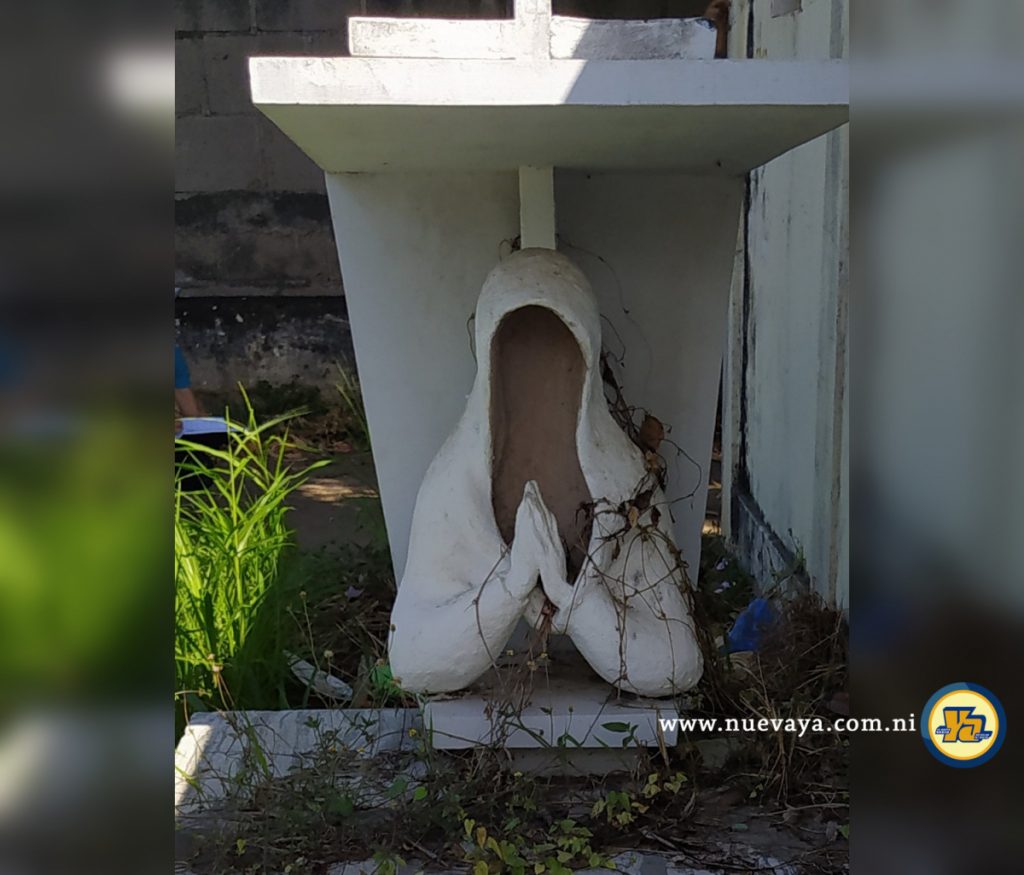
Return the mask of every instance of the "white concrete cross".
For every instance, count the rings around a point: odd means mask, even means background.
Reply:
[[[553,59],[598,60],[709,59],[714,57],[716,37],[714,25],[706,19],[594,20],[553,15],[551,0],[514,0],[514,19],[492,20],[444,20],[393,18],[353,18],[349,20],[349,49],[353,57],[381,57],[540,61]]]
[[[514,19],[468,21],[395,18],[353,18],[349,20],[349,46],[352,57],[512,61],[530,65],[545,65],[554,60],[651,60],[680,59],[701,60],[714,58],[716,36],[713,24],[705,19],[593,20],[552,15],[552,0],[514,0]],[[519,168],[521,247],[556,248],[553,166]]]

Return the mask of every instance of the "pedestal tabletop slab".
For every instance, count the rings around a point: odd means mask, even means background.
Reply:
[[[776,62],[760,60],[481,60],[263,57],[250,59],[253,103],[328,173],[417,170],[506,170],[526,165],[586,169],[660,169],[737,176],[844,123],[848,116],[848,69],[844,62]]]

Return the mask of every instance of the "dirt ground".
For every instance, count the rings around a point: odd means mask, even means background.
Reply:
[[[366,536],[365,525],[367,512],[379,508],[379,498],[372,457],[369,452],[333,453],[326,467],[316,471],[294,496],[288,524],[295,529],[298,547],[303,550],[315,550],[356,543]]]

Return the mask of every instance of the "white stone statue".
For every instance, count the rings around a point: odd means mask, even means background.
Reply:
[[[552,633],[566,634],[599,676],[620,689],[645,696],[666,696],[695,686],[703,666],[670,528],[667,502],[641,452],[613,419],[605,399],[600,367],[601,337],[599,309],[585,276],[568,258],[552,250],[530,249],[506,257],[487,277],[478,301],[475,323],[477,375],[462,418],[427,470],[415,505],[407,563],[393,610],[389,648],[392,673],[406,691],[439,693],[463,689],[496,663],[521,616],[536,628],[548,621]]]

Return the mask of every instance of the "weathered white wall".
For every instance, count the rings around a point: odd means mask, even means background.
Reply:
[[[843,605],[847,604],[847,375],[848,131],[844,128],[806,144],[751,173],[745,244],[741,234],[730,316],[724,419],[724,484],[728,534],[738,536],[739,522],[735,499],[746,490],[768,528],[791,554],[804,559],[807,573],[819,592]],[[847,0],[802,0],[802,4],[782,4],[776,8],[803,7],[784,15],[772,15],[772,4],[756,3],[751,19],[749,2],[734,3],[731,52],[740,57],[746,53],[748,25],[753,24],[752,45],[755,58],[810,60],[847,56]]]

